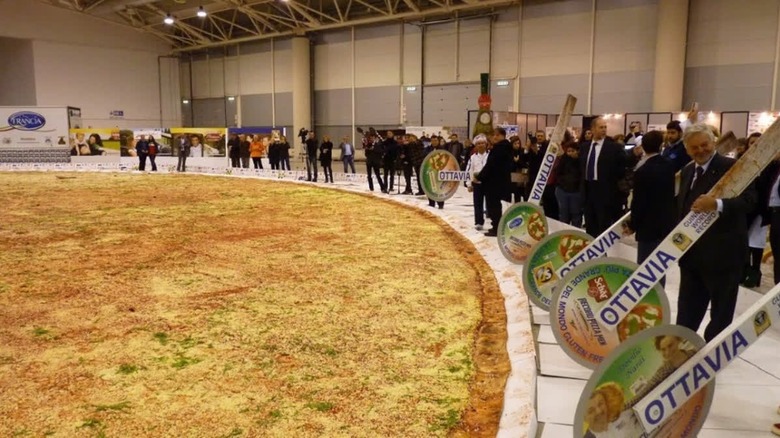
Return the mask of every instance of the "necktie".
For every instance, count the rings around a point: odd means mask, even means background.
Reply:
[[[594,181],[595,179],[596,152],[597,142],[593,142],[591,146],[590,153],[588,159],[586,172],[588,181]]]
[[[704,171],[703,167],[697,165],[695,171],[695,177],[692,185],[692,189],[697,186],[704,172]]]

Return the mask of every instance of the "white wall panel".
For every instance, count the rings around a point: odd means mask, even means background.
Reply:
[[[424,47],[425,55],[424,63],[425,75],[424,79],[426,84],[451,83],[455,81],[455,64],[456,60],[454,55],[456,48],[456,27],[455,23],[445,23],[443,24],[431,25],[426,27]]]
[[[171,49],[170,45],[161,39],[131,27],[95,19],[85,14],[47,5],[43,2],[30,0],[3,1],[0,16],[0,36],[50,41],[96,47],[102,47],[116,49],[120,48],[165,54]]]
[[[599,10],[596,17],[596,27],[594,73],[653,70],[654,64],[657,27],[657,13],[655,5],[639,7]],[[635,23],[638,25],[623,25],[615,26],[615,23]]]
[[[272,92],[272,56],[271,52],[263,52],[244,55],[240,56],[239,74],[241,87],[241,94],[245,95],[250,94],[264,94]]]
[[[686,67],[695,67],[717,65],[756,64],[774,62],[778,4],[777,0],[752,0],[748,3],[730,0],[691,0],[691,11],[689,15],[689,27]]]
[[[180,63],[179,73],[180,71],[180,91],[182,99],[192,99],[191,93],[190,70],[190,64],[188,60],[182,60]]]
[[[419,85],[422,80],[422,58],[421,54],[422,46],[422,32],[418,26],[408,25],[404,25],[403,58],[403,85]]]
[[[226,96],[234,96],[238,94],[240,90],[239,83],[239,62],[238,57],[229,57],[224,59],[224,79],[225,83],[224,88],[224,92]]]
[[[584,14],[575,14],[555,16],[548,16],[524,20],[522,24],[522,46],[521,77],[527,77],[587,73],[589,69],[589,40],[591,32],[591,13]]]
[[[314,46],[314,58],[315,82],[314,86],[315,90],[339,89],[352,87],[351,42],[341,42],[339,43],[321,44]],[[359,64],[362,69],[364,62],[362,60]]]
[[[401,44],[400,29],[399,25],[394,25],[391,32],[385,26],[382,33],[374,37],[356,39],[355,44],[356,73],[355,86],[360,87],[396,86],[400,83],[401,69]]]
[[[275,90],[277,93],[286,92],[292,92],[292,53],[291,49],[278,49],[274,51],[275,67]]]
[[[480,74],[489,72],[490,54],[490,23],[488,19],[473,19],[471,20],[461,20],[459,28],[458,81],[478,81],[480,78]]]
[[[499,22],[494,24],[493,28],[492,61],[491,72],[492,78],[503,79],[516,78],[518,73],[519,41],[519,22]]]
[[[205,59],[201,60],[192,61],[192,88],[193,86],[192,94],[194,99],[207,98],[211,96],[210,87],[210,80],[209,61]]]
[[[214,98],[225,97],[225,88],[224,83],[225,79],[224,68],[224,58],[219,58],[213,59],[208,60],[209,92],[208,97]]]
[[[158,78],[158,61],[156,53],[127,50],[77,46],[41,41],[34,41],[35,70],[37,103],[42,106],[64,106],[69,105],[81,108],[85,126],[119,127],[160,126],[160,98]],[[64,68],[75,65],[95,65],[95,60],[100,60],[99,68],[81,68],[78,74],[62,74]],[[124,110],[124,120],[110,120],[109,113],[113,110]],[[168,90],[164,90],[164,95],[176,94]],[[168,86],[179,86],[173,83]]]

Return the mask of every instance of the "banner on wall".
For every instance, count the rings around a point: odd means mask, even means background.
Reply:
[[[226,128],[172,128],[170,132],[172,136],[172,147],[174,155],[177,155],[182,145],[190,145],[190,157],[226,157]]]
[[[0,146],[7,148],[38,148],[42,147],[61,148],[67,148],[67,138],[69,126],[69,109],[64,107],[0,107]]]
[[[74,156],[83,156],[110,155],[126,157],[136,157],[135,142],[152,138],[160,147],[158,154],[171,156],[173,152],[171,134],[169,130],[161,128],[139,128],[131,129],[109,128],[90,128],[86,129],[70,129],[69,136],[70,154]]]
[[[521,129],[518,125],[498,125],[498,127],[505,129],[506,133],[506,138],[509,139],[514,136],[518,136],[518,137],[522,134]]]
[[[425,137],[429,137],[433,135],[441,136],[448,141],[450,136],[452,132],[450,127],[440,126],[406,126],[406,134],[411,134],[416,136],[419,138]]]

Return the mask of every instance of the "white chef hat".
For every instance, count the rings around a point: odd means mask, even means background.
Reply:
[[[485,134],[477,134],[473,139],[473,143],[475,144],[479,142],[488,142],[488,140]]]

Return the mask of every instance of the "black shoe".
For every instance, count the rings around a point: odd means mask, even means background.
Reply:
[[[426,194],[422,191],[418,191],[415,195],[418,196],[422,196]]]
[[[485,234],[486,237],[497,237],[497,230],[493,229],[489,229]]]
[[[382,189],[381,192],[385,194],[389,193],[388,192],[386,189]]]
[[[439,205],[438,207],[439,209],[443,209],[443,205]]]
[[[402,194],[407,195],[412,195],[413,193],[412,191],[408,190],[403,192],[402,193]]]

